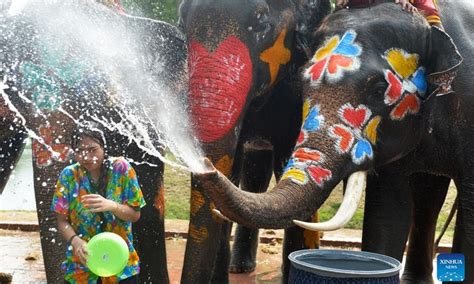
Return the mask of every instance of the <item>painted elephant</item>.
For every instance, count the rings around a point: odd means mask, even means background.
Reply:
[[[69,144],[72,131],[76,124],[90,119],[123,127],[132,124],[139,126],[138,122],[129,122],[120,103],[116,101],[116,86],[112,87],[111,77],[100,70],[99,59],[92,64],[86,64],[91,54],[85,54],[79,38],[84,35],[93,36],[92,32],[103,28],[110,33],[99,34],[99,41],[116,31],[120,41],[119,49],[108,52],[112,60],[128,60],[130,55],[126,49],[127,43],[138,35],[134,43],[140,57],[131,59],[143,62],[143,70],[126,70],[133,74],[149,74],[150,78],[167,86],[172,93],[187,89],[176,77],[183,77],[186,70],[186,53],[183,38],[176,28],[165,23],[117,14],[94,2],[72,4],[68,2],[62,4],[54,2],[28,7],[21,14],[14,15],[0,14],[2,49],[0,112],[2,122],[0,126],[2,154],[10,158],[1,160],[1,177],[4,181],[20,156],[26,133],[32,137],[34,181],[35,192],[45,269],[48,283],[60,283],[63,278],[59,263],[64,260],[65,244],[56,231],[56,219],[50,208],[53,193],[58,174],[69,162]],[[110,154],[116,156],[122,155],[132,160],[145,198],[148,205],[142,209],[141,219],[134,226],[135,245],[141,259],[141,281],[169,283],[166,260],[164,229],[163,162],[143,148],[144,143],[133,141],[131,136],[112,128],[105,133]],[[123,81],[130,88],[137,87],[143,94],[146,85],[141,85],[138,77]],[[148,121],[142,123],[151,140],[157,142],[157,132]],[[73,34],[84,26],[86,34]],[[153,145],[159,150],[161,145]],[[69,4],[75,5],[72,10]]]
[[[330,1],[286,0],[271,1],[257,0],[247,1],[223,0],[185,0],[181,2],[179,26],[186,35],[188,47],[189,90],[188,95],[189,112],[194,123],[195,134],[202,145],[204,152],[228,178],[245,190],[252,192],[261,192],[267,189],[272,173],[279,179],[296,140],[301,122],[301,112],[302,98],[297,83],[297,71],[307,59],[305,52],[307,45],[313,41],[310,33],[330,10]],[[229,256],[229,224],[212,215],[211,210],[214,206],[205,191],[192,181],[191,198],[191,214],[184,266],[181,281],[187,283],[228,282],[228,266],[232,272],[247,272],[255,269],[255,257],[258,240],[258,231],[238,226],[231,260]],[[295,227],[286,231],[285,254],[305,246],[303,242],[303,230]],[[307,247],[319,241],[311,232],[306,235]]]
[[[474,151],[469,146],[474,134],[472,111],[474,107],[472,75],[474,71],[473,27],[474,6],[470,1],[440,2],[442,13],[450,16],[443,21],[447,31],[452,37],[458,48],[447,34],[434,27],[430,27],[422,16],[407,13],[395,4],[383,3],[368,9],[342,10],[327,17],[315,33],[314,56],[303,69],[301,75],[304,89],[303,122],[296,146],[282,178],[275,188],[263,194],[255,194],[241,191],[207,162],[210,171],[193,175],[197,186],[204,188],[221,212],[230,219],[251,227],[270,228],[286,228],[293,225],[294,220],[305,220],[324,202],[334,186],[344,178],[349,177],[344,201],[334,218],[325,223],[314,224],[298,221],[294,221],[305,228],[320,230],[337,229],[350,219],[357,205],[368,171],[381,170],[384,176],[392,175],[396,185],[381,188],[408,191],[400,194],[384,191],[396,198],[393,203],[400,202],[400,198],[407,198],[411,188],[415,210],[409,253],[431,246],[433,241],[434,225],[450,179],[455,180],[459,199],[453,251],[465,254],[466,272],[466,283],[474,282],[474,215],[472,210],[474,201],[474,168],[472,162]],[[424,255],[412,254],[412,259],[407,259],[407,281],[418,283],[431,279],[432,251],[424,251]],[[379,210],[397,209],[396,204]],[[412,261],[418,257],[422,257],[421,261]]]

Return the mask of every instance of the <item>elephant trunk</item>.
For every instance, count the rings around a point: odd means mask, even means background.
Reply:
[[[351,175],[343,202],[333,219],[323,223],[313,224],[294,220],[297,219],[306,220],[321,206],[335,186],[337,182],[327,182],[322,188],[309,188],[298,184],[288,179],[283,179],[272,189],[265,193],[256,194],[243,191],[239,189],[222,174],[213,167],[210,161],[206,160],[206,166],[211,169],[207,172],[194,174],[195,180],[199,185],[206,189],[208,193],[222,212],[224,216],[247,227],[280,229],[292,226],[296,224],[308,229],[322,231],[335,230],[340,228],[351,219],[356,210],[361,196],[361,192],[365,188],[366,172],[358,172]],[[316,194],[314,190],[320,191]]]
[[[198,183],[200,187],[205,188],[207,192],[215,202],[217,208],[227,217],[236,222],[251,228],[285,228],[293,226],[293,219],[308,219],[311,215],[326,199],[334,185],[328,185],[325,189],[321,189],[321,194],[316,195],[309,189],[287,179],[280,181],[275,188],[265,193],[256,194],[243,191],[238,188],[221,173],[214,168],[208,159],[206,159],[206,165],[210,170],[206,172],[193,174],[194,180]]]

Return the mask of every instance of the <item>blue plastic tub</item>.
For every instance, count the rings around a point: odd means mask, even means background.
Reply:
[[[359,251],[339,250],[330,250],[308,249],[293,252],[289,256],[291,263],[289,278],[289,283],[363,283],[368,283],[372,284],[379,283],[400,283],[399,276],[399,272],[401,268],[401,263],[394,258],[379,254]]]

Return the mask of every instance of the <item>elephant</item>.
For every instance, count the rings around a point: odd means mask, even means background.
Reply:
[[[474,5],[469,1],[445,1],[440,3],[441,13],[450,16],[443,19],[447,33],[429,25],[421,15],[407,13],[394,3],[381,3],[368,9],[344,9],[328,16],[314,33],[316,43],[311,49],[314,55],[300,73],[304,97],[303,114],[304,119],[294,150],[281,179],[272,190],[259,194],[241,191],[222,173],[216,170],[210,160],[205,160],[208,170],[194,174],[195,185],[203,188],[215,203],[216,211],[229,219],[250,227],[267,228],[288,228],[295,223],[310,230],[333,230],[339,228],[351,218],[366,182],[367,173],[381,173],[381,180],[372,177],[371,186],[384,190],[371,200],[384,199],[377,211],[389,211],[404,208],[412,195],[414,214],[404,280],[413,283],[432,282],[431,275],[433,251],[426,250],[432,247],[435,222],[451,178],[455,182],[459,199],[456,225],[452,251],[464,254],[466,267],[465,284],[474,282],[474,243],[473,186],[474,170],[472,162],[474,151],[468,146],[474,134],[472,111],[474,107],[472,95],[473,84],[469,77],[474,73],[474,55],[472,29],[474,25]],[[317,224],[298,221],[307,219],[327,198],[336,184],[347,177],[348,184],[342,205],[331,221]],[[402,246],[397,253],[401,259],[407,236],[402,236]],[[380,237],[393,238],[380,232],[378,241],[387,244]],[[374,226],[393,226],[389,223]],[[388,251],[392,248],[378,248]]]
[[[282,0],[274,1],[254,0],[246,1],[224,0],[183,0],[180,5],[178,26],[186,36],[188,51],[188,83],[187,104],[195,135],[201,144],[205,156],[209,157],[224,174],[244,190],[251,192],[264,192],[267,188],[273,172],[278,180],[296,140],[301,122],[302,91],[298,86],[298,70],[307,59],[307,48],[314,41],[310,33],[331,10],[330,1],[322,0]],[[183,270],[181,279],[182,283],[206,283],[211,282],[224,283],[228,281],[228,272],[249,272],[255,268],[255,250],[258,244],[258,231],[240,226],[237,227],[234,247],[229,258],[229,235],[230,225],[211,213],[214,206],[203,188],[198,187],[191,176],[191,215]],[[315,247],[319,241],[319,235],[293,227],[285,231],[284,255],[302,247]],[[283,277],[287,278],[288,262],[285,256]]]
[[[111,78],[101,71],[98,60],[92,64],[83,63],[93,57],[78,38],[84,34],[74,35],[81,25],[88,26],[87,35],[102,28],[112,33],[117,30],[121,48],[125,49],[130,40],[141,56],[133,59],[143,63],[143,70],[126,70],[134,74],[148,74],[151,79],[167,88],[171,95],[186,89],[185,83],[177,79],[186,76],[186,48],[183,37],[177,28],[164,22],[118,14],[103,6],[93,2],[45,2],[33,3],[17,15],[7,15],[5,10],[0,12],[2,67],[0,71],[2,86],[0,100],[0,112],[1,154],[8,158],[1,161],[0,181],[2,190],[23,149],[23,141],[28,135],[32,137],[34,184],[42,247],[47,281],[53,283],[59,283],[64,279],[59,265],[64,258],[66,245],[56,230],[56,219],[50,207],[57,177],[61,170],[70,163],[70,141],[75,124],[90,121],[123,127],[118,129],[112,128],[104,132],[110,156],[124,156],[131,160],[137,174],[147,205],[142,210],[140,219],[133,228],[135,246],[141,258],[141,281],[169,283],[166,258],[164,224],[163,162],[154,154],[144,150],[143,141],[133,140],[131,136],[119,131],[128,125],[143,126],[155,148],[162,152],[162,145],[157,145],[158,133],[149,121],[129,121],[124,109],[114,94],[117,90],[111,83]],[[145,88],[135,76],[124,82],[130,87]],[[78,25],[75,21],[81,18],[87,20]],[[118,52],[120,56],[128,58],[129,54]],[[57,19],[62,19],[61,25],[56,25]],[[112,60],[122,60],[115,55]],[[134,42],[132,35],[138,35]]]

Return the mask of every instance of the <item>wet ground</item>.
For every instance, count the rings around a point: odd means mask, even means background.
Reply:
[[[13,283],[46,283],[37,220],[34,212],[24,212],[0,211],[0,272],[13,274]],[[280,269],[281,263],[281,242],[283,234],[283,230],[261,230],[258,254],[258,262],[256,271],[249,274],[230,274],[230,283],[280,283],[281,277]],[[168,267],[171,283],[179,283],[184,255],[186,242],[185,238],[189,222],[181,220],[165,220],[165,226],[168,237],[166,243]],[[337,231],[325,233],[321,241],[323,248],[337,248],[356,249],[360,246],[361,230],[342,229]],[[11,228],[18,228],[29,231],[14,230]],[[446,242],[442,249],[448,250]],[[436,271],[433,272],[434,278],[436,280]]]
[[[46,283],[39,236],[39,232],[28,232],[8,230],[0,230],[0,253],[1,251],[0,272],[13,273],[13,283]],[[274,244],[261,244],[258,253],[258,261],[257,270],[250,274],[231,274],[230,283],[280,283],[281,244],[276,243]],[[171,283],[179,283],[180,278],[186,240],[182,238],[168,238],[166,242],[167,255],[168,259],[168,267]]]

